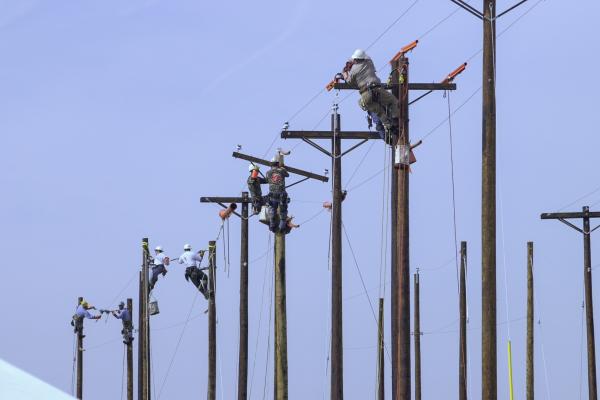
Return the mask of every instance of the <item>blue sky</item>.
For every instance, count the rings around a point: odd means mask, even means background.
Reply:
[[[144,0],[89,2],[0,1],[0,131],[3,141],[0,174],[2,187],[0,244],[5,259],[0,289],[4,315],[0,357],[69,392],[71,388],[73,338],[69,320],[78,295],[101,308],[114,307],[122,297],[137,297],[135,279],[140,263],[140,239],[149,236],[151,246],[162,245],[170,256],[178,256],[185,242],[203,248],[219,231],[218,207],[198,203],[201,195],[238,195],[245,184],[246,164],[229,156],[238,143],[249,154],[270,157],[277,147],[293,150],[286,163],[317,172],[330,167],[322,155],[303,143],[273,141],[286,120],[292,129],[328,129],[328,109],[338,100],[344,129],[365,130],[364,116],[356,104],[356,94],[322,93],[306,107],[357,47],[368,48],[383,79],[387,77],[386,61],[404,45],[419,37],[419,46],[410,56],[412,82],[438,81],[467,59],[469,69],[457,79],[458,90],[450,95],[452,122],[458,239],[469,243],[469,388],[472,398],[480,394],[480,278],[481,85],[481,23],[448,1],[419,0],[383,37],[373,41],[414,2],[377,1],[215,2]],[[506,341],[512,339],[516,398],[524,393],[526,241],[535,241],[537,313],[536,350],[536,388],[539,398],[572,398],[587,391],[585,357],[581,359],[583,285],[581,236],[556,221],[540,221],[539,213],[592,205],[600,208],[600,191],[579,199],[598,187],[597,154],[598,37],[595,17],[600,11],[599,2],[583,0],[574,5],[554,0],[530,1],[498,22],[498,169],[498,322],[507,322],[498,327],[498,398],[507,398]],[[437,92],[411,107],[411,138],[425,138],[411,177],[411,270],[421,269],[423,380],[425,398],[457,398],[458,313],[452,210],[449,134],[447,99]],[[376,327],[368,301],[377,304],[382,260],[382,206],[387,198],[382,174],[365,181],[384,167],[384,145],[378,141],[344,157],[343,185],[350,190],[344,205],[344,222],[368,291],[366,296],[348,245],[344,247],[344,306],[345,388],[348,399],[375,397]],[[318,214],[331,193],[328,184],[308,182],[290,189],[290,211],[300,223],[318,215],[288,237],[288,322],[290,399],[315,399],[328,397],[327,359],[329,331],[328,213]],[[183,277],[183,269],[175,265],[155,289],[162,313],[152,319],[155,392],[165,399],[195,399],[206,391],[206,306]],[[268,230],[254,220],[251,225],[250,326],[251,399],[272,398],[272,361],[267,365],[271,267]],[[239,220],[230,220],[230,272],[226,271],[220,240],[218,301],[218,398],[233,398],[236,389]],[[85,398],[94,400],[120,397],[123,350],[117,320],[86,323]],[[508,8],[513,1],[499,0],[498,9]],[[183,328],[192,303],[191,321]],[[389,307],[389,284],[384,292]]]

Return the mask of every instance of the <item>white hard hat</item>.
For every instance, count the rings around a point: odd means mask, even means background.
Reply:
[[[161,246],[156,246],[155,249],[155,251],[160,252],[164,251],[163,250]]]
[[[370,58],[363,49],[356,49],[353,54],[352,53],[351,59],[355,60],[356,59],[370,59]]]
[[[251,163],[250,163],[248,167],[248,170],[251,172],[255,170],[259,170],[260,169],[258,165]]]
[[[185,244],[184,246],[184,250],[191,250],[192,248],[190,244]]]

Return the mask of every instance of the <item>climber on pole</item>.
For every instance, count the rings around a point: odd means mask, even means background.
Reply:
[[[199,268],[205,254],[205,250],[200,250],[195,255],[192,251],[191,245],[187,244],[184,247],[184,253],[179,258],[179,263],[184,265],[186,268],[184,276],[189,283],[190,279],[192,283],[203,295],[207,300],[209,295],[208,284],[208,276],[202,271],[207,268]]]
[[[260,176],[260,167],[252,162],[249,166],[249,170],[250,174],[247,180],[248,187],[251,197],[253,212],[256,214],[260,213],[261,209],[264,204],[264,198],[263,198],[261,185],[268,183],[266,178]]]
[[[155,249],[155,255],[153,258],[152,273],[151,278],[149,284],[149,291],[152,291],[158,279],[159,275],[165,276],[167,272],[166,266],[168,266],[171,260],[164,254],[161,246],[157,246]]]
[[[285,178],[290,176],[285,168],[280,166],[277,156],[271,160],[273,165],[266,175],[266,179],[269,185],[269,193],[268,197],[269,209],[269,227],[272,232],[285,232],[287,225],[288,197],[285,184]]]
[[[89,312],[89,310],[97,310],[94,306],[89,305],[87,301],[83,300],[77,308],[75,313],[72,318],[71,324],[74,328],[74,333],[81,333],[83,329],[83,319],[92,319],[97,320],[101,318],[101,314],[99,315],[94,315]]]
[[[347,62],[342,74],[347,83],[358,86],[361,97],[359,101],[359,105],[363,110],[368,112],[376,126],[377,131],[386,142],[391,142],[391,135],[398,135],[398,101],[395,96],[382,87],[381,80],[377,77],[375,67],[370,57],[362,49],[356,49],[352,55],[350,60]]]
[[[116,318],[122,321],[123,328],[121,332],[123,336],[123,344],[130,344],[133,340],[133,330],[132,317],[129,311],[125,306],[125,302],[120,302],[118,310],[111,311],[112,315]]]

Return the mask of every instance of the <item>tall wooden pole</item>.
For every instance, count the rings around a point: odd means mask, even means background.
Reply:
[[[421,400],[422,391],[421,378],[421,352],[420,339],[421,335],[420,324],[420,287],[419,276],[418,272],[414,276],[414,324],[415,368],[415,400]]]
[[[138,381],[140,385],[139,394],[141,400],[150,400],[149,346],[148,339],[149,335],[148,316],[148,309],[147,305],[148,301],[148,257],[149,253],[148,244],[148,238],[142,238],[142,268],[140,280],[140,292],[139,317],[139,332],[138,336],[139,356],[138,364],[139,376]]]
[[[392,386],[393,400],[410,400],[411,396],[410,311],[410,282],[409,259],[409,167],[397,164],[398,160],[394,160],[395,167],[392,172],[392,202],[395,206],[392,206],[392,288]],[[408,90],[409,66],[408,60],[404,55],[392,63],[392,83],[399,83],[398,88],[394,93],[398,98],[399,102],[399,135],[393,145],[409,146]]]
[[[459,344],[459,400],[467,400],[467,318],[466,282],[467,262],[467,242],[463,241],[462,240],[460,253],[461,257],[460,271],[459,306],[460,333]]]
[[[77,334],[77,373],[76,382],[77,380],[76,389],[77,399],[83,399],[83,320],[81,323],[81,328]],[[82,302],[84,297],[78,297],[78,307]]]
[[[241,239],[240,262],[240,293],[239,324],[240,334],[239,351],[238,374],[238,400],[247,400],[248,366],[248,267],[249,258],[248,241],[249,230],[248,217],[249,213],[248,208],[248,192],[243,192],[242,197],[245,201],[242,202],[241,221]]]
[[[275,236],[274,250],[275,280],[275,305],[274,309],[275,313],[275,339],[274,343],[275,367],[274,379],[275,387],[275,400],[288,400],[288,370],[287,347],[287,325],[286,302],[286,279],[285,256],[285,233],[277,232]],[[284,159],[283,155],[279,155],[279,165],[284,166]]]
[[[527,245],[527,338],[526,383],[526,400],[534,400],[534,297],[533,274],[533,242],[528,242]]]
[[[144,339],[143,330],[143,309],[142,309],[144,302],[143,298],[144,294],[143,289],[143,271],[139,271],[139,286],[138,309],[138,333],[137,337],[138,347],[138,383],[137,390],[138,394],[137,397],[139,400],[143,400],[143,364]]]
[[[497,400],[497,341],[496,326],[497,322],[496,313],[496,111],[495,88],[495,44],[496,40],[495,23],[495,0],[483,0],[484,11],[483,28],[483,56],[482,149],[482,400]]]
[[[331,120],[333,134],[332,145],[332,169],[333,181],[332,210],[332,255],[332,283],[331,346],[331,391],[330,396],[331,400],[343,400],[343,328],[342,305],[342,191],[341,170],[342,166],[341,159],[340,117],[336,104]]]
[[[208,377],[207,400],[216,400],[216,360],[217,356],[216,345],[216,306],[215,302],[216,290],[216,277],[215,273],[216,263],[216,241],[209,241],[209,275],[208,279],[209,285],[208,314]]]
[[[132,341],[128,341],[130,342],[126,345],[127,359],[127,400],[133,400],[134,395],[133,394],[133,345]],[[131,323],[133,323],[133,310],[132,299],[128,297],[127,302],[127,309],[129,312],[129,314],[132,319]]]
[[[384,338],[384,299],[380,297],[379,302],[379,309],[378,332],[378,393],[377,400],[385,400],[385,364],[384,353],[385,349]]]
[[[595,342],[594,325],[593,306],[592,283],[591,245],[590,234],[590,223],[589,206],[583,207],[583,215],[584,259],[584,273],[585,295],[586,320],[587,330],[588,369],[588,388],[590,400],[597,400],[596,362],[595,353]]]

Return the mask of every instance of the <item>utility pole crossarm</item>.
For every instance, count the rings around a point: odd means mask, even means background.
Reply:
[[[456,83],[408,83],[408,90],[438,90],[442,91],[451,90],[456,90]],[[338,83],[335,83],[333,87],[334,89],[343,90],[358,90],[357,86],[342,82]],[[385,89],[392,89],[400,86],[397,84],[380,84]]]
[[[542,213],[540,217],[543,219],[580,219],[585,217],[586,213],[582,212],[569,212],[565,213]],[[590,218],[600,218],[600,212],[590,212],[586,215]]]
[[[249,204],[252,203],[251,198],[249,197],[245,198],[241,197],[223,197],[213,196],[207,197],[209,196],[204,196],[200,198],[200,202],[203,203],[238,203],[242,204],[245,203]]]
[[[281,131],[281,139],[327,139],[331,140],[333,137],[333,133],[330,131]],[[379,135],[375,132],[367,131],[343,131],[338,134],[341,139],[356,139],[360,140],[369,139],[381,139]]]
[[[318,180],[324,182],[328,182],[329,178],[325,176],[306,171],[296,168],[291,167],[286,165],[285,168],[288,172],[307,177],[308,178]],[[243,159],[254,163],[263,165],[272,167],[273,163],[267,160],[247,155],[237,152],[233,152],[232,156],[235,158]]]

